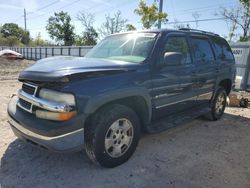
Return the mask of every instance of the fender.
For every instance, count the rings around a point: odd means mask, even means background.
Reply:
[[[134,87],[132,88],[125,88],[112,91],[106,93],[102,93],[101,95],[94,96],[89,99],[84,109],[84,113],[87,114],[93,114],[97,109],[106,104],[110,102],[128,97],[141,97],[145,100],[146,106],[147,104],[148,116],[147,121],[149,122],[151,121],[152,111],[151,96],[150,98],[149,93],[147,89],[145,88],[138,87]]]

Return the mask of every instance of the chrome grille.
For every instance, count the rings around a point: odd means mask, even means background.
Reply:
[[[34,85],[27,83],[23,83],[22,87],[22,91],[30,95],[36,95],[37,89],[38,87]],[[17,104],[18,106],[24,110],[29,112],[32,113],[32,107],[33,107],[32,103],[29,102],[21,98],[19,98],[19,100]]]
[[[31,95],[35,95],[36,94],[37,86],[32,85],[27,83],[23,83],[22,88],[23,91]]]
[[[31,110],[32,104],[31,103],[24,100],[20,98],[19,101],[20,105],[26,109],[29,110]]]

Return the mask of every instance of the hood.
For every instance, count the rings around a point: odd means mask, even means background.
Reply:
[[[78,57],[58,56],[60,57],[52,57],[40,60],[20,73],[19,78],[20,81],[26,80],[29,81],[35,81],[39,82],[44,81],[49,82],[60,81],[65,81],[72,76],[80,75],[82,76],[104,74],[112,74],[134,70],[139,66],[135,63],[131,63],[123,61],[111,60],[97,59]]]

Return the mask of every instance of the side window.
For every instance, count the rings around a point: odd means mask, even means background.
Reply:
[[[168,38],[164,47],[162,55],[162,62],[164,59],[164,53],[167,52],[178,52],[182,53],[183,57],[182,64],[188,64],[192,63],[191,58],[190,52],[189,49],[186,38],[183,36],[173,36]]]
[[[213,40],[216,52],[216,59],[225,60],[234,60],[234,57],[230,48],[226,41],[222,40],[224,39],[218,38],[213,38]]]
[[[214,60],[214,57],[213,52],[211,48],[211,46],[208,40],[204,38],[196,38],[192,37],[193,45],[195,60],[202,63],[209,63]]]

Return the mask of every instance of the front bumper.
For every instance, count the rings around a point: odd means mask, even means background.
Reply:
[[[14,133],[20,139],[41,147],[48,150],[59,151],[59,152],[63,151],[67,151],[78,150],[82,149],[84,145],[84,135],[83,120],[80,116],[70,121],[64,122],[55,122],[44,120],[39,119],[27,112],[17,107],[18,97],[13,97],[9,103],[8,108],[9,122]],[[72,130],[72,126],[74,129]]]

